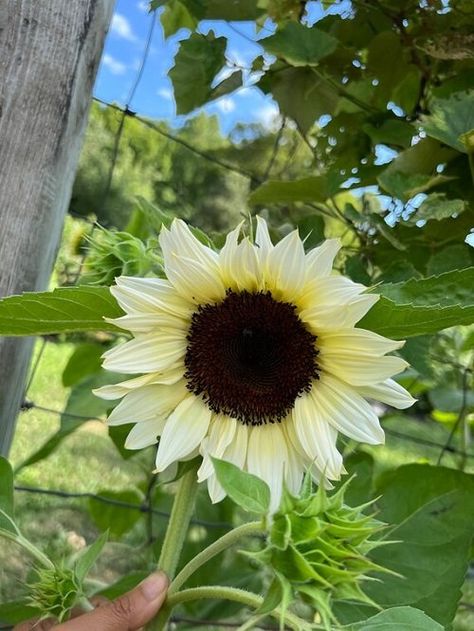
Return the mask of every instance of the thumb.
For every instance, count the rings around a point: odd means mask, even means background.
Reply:
[[[114,601],[68,622],[55,627],[55,631],[136,631],[154,617],[161,607],[165,598],[168,585],[168,579],[164,573],[159,572],[151,575],[143,581],[135,588]]]

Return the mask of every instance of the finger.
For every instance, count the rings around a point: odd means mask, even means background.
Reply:
[[[136,631],[154,617],[159,610],[165,598],[168,585],[168,578],[162,573],[155,573],[147,578],[134,589],[111,603],[105,604],[91,612],[56,627],[54,631]]]
[[[55,622],[51,619],[40,620],[37,618],[24,622],[14,627],[13,631],[48,631],[54,627]]]

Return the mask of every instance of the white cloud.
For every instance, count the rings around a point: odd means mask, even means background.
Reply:
[[[173,97],[173,91],[169,88],[164,87],[166,88],[161,88],[157,90],[157,94],[161,97],[167,100],[171,100]]]
[[[278,126],[279,116],[279,110],[278,106],[274,103],[269,102],[264,104],[258,109],[254,112],[258,121],[265,129],[273,131]]]
[[[125,74],[127,70],[127,66],[110,55],[108,54],[104,54],[102,60],[103,65],[114,75],[121,75]]]
[[[118,13],[115,13],[112,18],[111,26],[110,31],[119,37],[127,40],[132,42],[136,42],[137,38],[133,31],[129,21],[126,17]]]
[[[215,106],[219,109],[221,113],[226,114],[231,112],[235,110],[236,106],[235,102],[232,98],[228,97],[223,97],[216,101]]]
[[[137,6],[139,10],[144,12],[148,12],[149,8],[149,1],[143,0],[142,0],[137,3]]]

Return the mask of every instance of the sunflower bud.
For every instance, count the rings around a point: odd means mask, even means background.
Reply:
[[[68,613],[82,595],[82,589],[77,579],[73,570],[62,567],[46,568],[43,567],[34,569],[37,577],[35,581],[28,585],[30,592],[28,600],[31,605],[40,611],[43,618],[51,617],[55,618],[60,622],[67,618]]]
[[[348,483],[330,496],[321,483],[316,493],[312,493],[311,478],[307,476],[300,497],[293,497],[286,490],[279,511],[274,515],[265,550],[254,555],[259,561],[272,568],[280,585],[281,593],[291,594],[290,601],[297,595],[316,611],[315,618],[328,629],[337,621],[332,611],[334,600],[354,600],[377,606],[362,590],[361,585],[370,571],[389,571],[374,563],[366,556],[369,551],[382,543],[370,538],[386,526],[363,512],[373,502],[353,508],[344,504],[344,496]]]
[[[153,243],[145,243],[141,240],[126,232],[109,230],[101,228],[96,234],[89,238],[89,247],[86,265],[86,272],[83,280],[91,284],[111,285],[116,277],[123,275],[128,276],[144,276],[152,271],[159,275],[161,268],[161,258],[154,252]]]

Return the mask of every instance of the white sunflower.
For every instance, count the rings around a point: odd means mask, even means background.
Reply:
[[[207,481],[211,501],[218,502],[226,495],[216,479],[211,457],[221,458],[264,479],[271,489],[273,511],[279,505],[283,484],[296,495],[307,467],[311,465],[316,475],[327,480],[338,480],[344,471],[342,457],[336,445],[339,432],[354,440],[371,444],[384,443],[384,433],[367,397],[402,409],[411,406],[415,399],[390,377],[406,368],[405,360],[388,354],[404,344],[354,326],[378,299],[377,295],[364,293],[365,287],[332,272],[332,264],[341,244],[333,238],[306,254],[297,230],[273,246],[265,221],[258,217],[255,242],[240,237],[241,226],[229,233],[219,254],[197,240],[182,220],[174,220],[169,230],[164,228],[159,236],[167,279],[119,277],[111,291],[126,314],[112,323],[131,332],[135,338],[104,353],[104,368],[141,377],[95,390],[104,399],[122,399],[107,419],[110,425],[135,423],[125,443],[128,449],[140,449],[159,442],[155,468],[160,473],[172,464],[201,454],[203,460],[197,475],[200,482]]]

